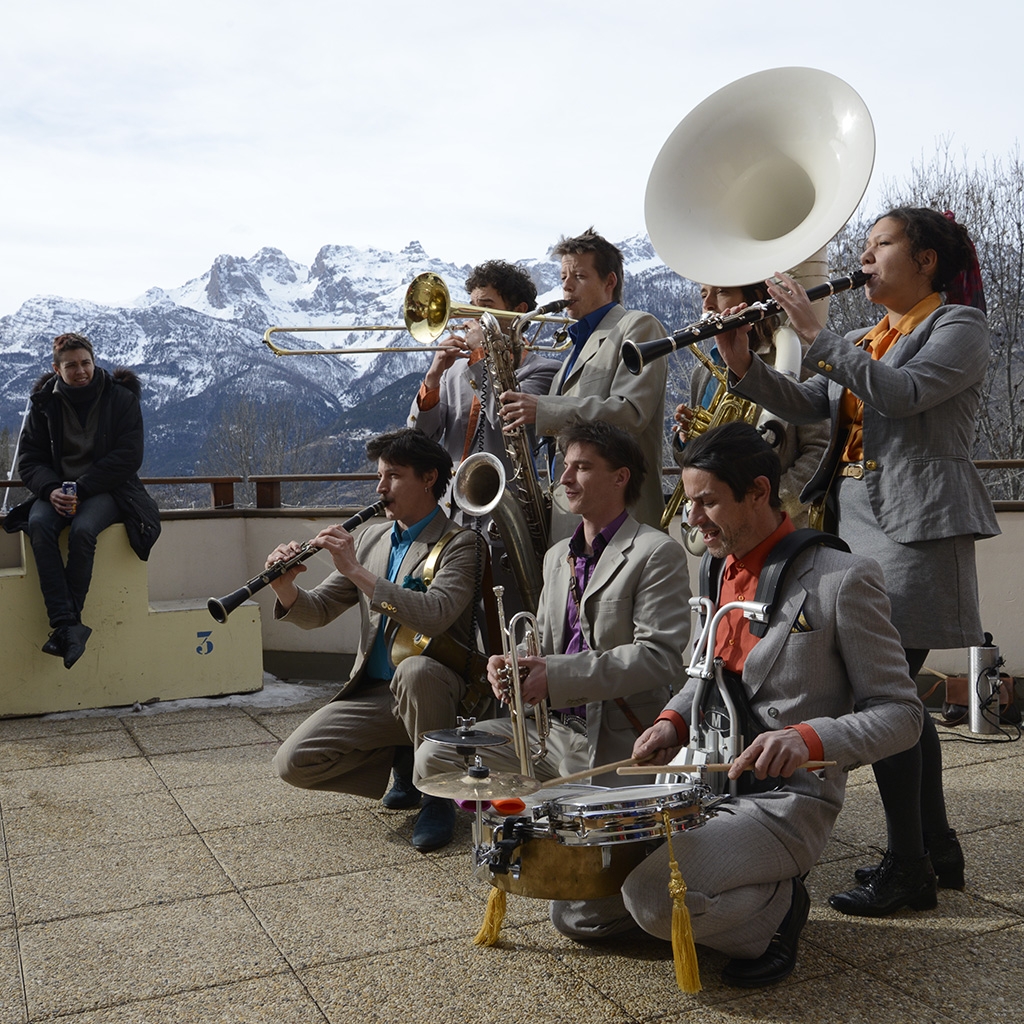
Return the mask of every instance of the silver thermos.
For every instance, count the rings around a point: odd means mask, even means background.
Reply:
[[[985,646],[969,648],[968,698],[969,730],[976,734],[991,734],[999,732],[1000,700],[1000,684],[999,667],[1002,663],[998,646],[993,644],[991,634],[985,633]]]

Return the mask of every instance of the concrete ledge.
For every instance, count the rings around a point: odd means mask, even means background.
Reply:
[[[24,536],[19,533],[20,565],[9,564],[0,576],[0,619],[4,624],[4,654],[0,680],[0,717],[126,705],[153,699],[166,700],[258,691],[262,686],[262,650],[259,608],[250,602],[235,611],[226,625],[217,624],[208,613],[204,599],[149,602],[147,566],[131,551],[123,525],[115,524],[99,537],[93,580],[82,618],[93,630],[85,655],[68,671],[60,659],[40,652],[49,630],[33,557]]]

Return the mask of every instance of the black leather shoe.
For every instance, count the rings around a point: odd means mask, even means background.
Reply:
[[[831,907],[845,914],[856,916],[882,917],[904,907],[916,910],[932,909],[937,906],[936,879],[929,857],[917,858],[901,858],[887,850],[880,866],[868,880],[846,892],[830,896],[828,902]]]
[[[451,841],[454,829],[456,812],[454,803],[451,799],[426,796],[423,806],[415,822],[412,837],[412,845],[421,852],[428,852],[443,847]]]
[[[798,878],[793,878],[793,897],[790,909],[766,950],[761,956],[753,959],[731,959],[722,971],[722,982],[734,987],[754,988],[776,983],[791,975],[796,963],[799,936],[808,919],[810,900],[803,882]]]
[[[954,829],[950,829],[944,833],[925,833],[925,843],[936,876],[938,888],[961,890],[965,889],[965,864],[962,850]],[[854,871],[854,877],[859,882],[867,882],[878,872],[880,865],[860,867]]]
[[[70,669],[84,653],[86,648],[86,643],[92,631],[90,627],[79,623],[65,627],[65,635],[66,639],[63,658],[65,668]]]
[[[413,772],[414,758],[412,746],[396,747],[393,762],[393,775],[394,779],[392,787],[382,799],[383,806],[390,809],[408,809],[420,806],[422,793],[413,785]]]
[[[408,809],[420,806],[422,794],[413,784],[411,778],[405,779],[395,774],[392,786],[382,799],[382,805],[389,809]]]
[[[47,640],[41,647],[42,652],[52,656],[63,657],[65,652],[66,638],[65,631],[67,627],[59,626],[52,630]]]

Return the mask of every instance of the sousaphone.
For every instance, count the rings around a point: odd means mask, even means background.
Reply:
[[[873,168],[875,141],[872,120],[863,99],[846,83],[830,73],[810,68],[791,67],[766,70],[735,81],[706,98],[683,119],[663,145],[650,174],[645,197],[645,219],[650,240],[663,263],[692,281],[723,285],[746,285],[809,260],[843,227],[863,197]],[[810,276],[828,274],[823,262]]]

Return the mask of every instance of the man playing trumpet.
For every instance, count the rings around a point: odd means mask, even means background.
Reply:
[[[579,524],[570,541],[559,541],[547,552],[538,615],[541,655],[518,657],[523,702],[529,705],[550,704],[550,728],[544,756],[534,766],[535,777],[544,780],[629,757],[636,738],[668,699],[671,683],[679,677],[689,633],[687,562],[681,546],[662,532],[637,522],[625,509],[637,499],[645,474],[645,458],[636,441],[623,429],[601,422],[575,422],[563,431],[558,439],[565,466],[560,482]],[[419,746],[416,761],[419,778],[460,769],[461,758],[453,749],[428,742]],[[510,747],[487,747],[484,760],[492,770],[518,772],[520,759]],[[487,675],[499,700],[509,701],[506,661],[501,655],[489,658]],[[513,734],[510,721],[503,719],[477,723],[478,729],[507,736]],[[537,747],[539,739],[532,717],[526,723],[530,747]],[[613,775],[605,775],[601,784],[629,784]]]
[[[330,553],[336,571],[309,592],[297,586],[295,577],[306,568],[300,563],[269,584],[278,596],[273,615],[307,629],[325,626],[351,607],[358,604],[361,618],[360,645],[352,673],[333,701],[313,714],[284,741],[273,762],[282,780],[297,787],[377,797],[383,794],[393,767],[396,781],[382,801],[387,808],[419,807],[421,795],[414,785],[412,749],[424,731],[453,728],[468,686],[460,673],[425,655],[413,655],[392,666],[389,654],[388,623],[400,624],[432,638],[446,633],[468,647],[471,643],[472,606],[482,558],[486,557],[473,532],[456,527],[437,505],[451,475],[451,459],[443,448],[418,431],[408,428],[370,440],[366,455],[377,462],[378,488],[390,525],[371,522],[355,537],[336,524],[323,530],[310,543]],[[450,842],[455,812],[450,801],[427,797],[413,830],[413,846],[425,852]],[[292,542],[278,546],[267,558],[267,566],[297,554],[300,545]],[[425,562],[437,559],[429,587],[424,584]],[[438,555],[439,540],[453,534]]]

